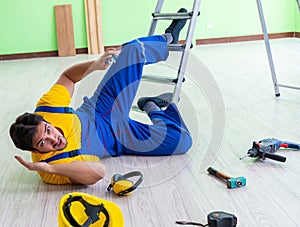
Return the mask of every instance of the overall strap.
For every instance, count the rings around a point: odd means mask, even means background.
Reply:
[[[42,162],[47,162],[47,163],[57,160],[66,158],[70,158],[80,155],[80,154],[79,150],[72,150],[72,151],[61,153],[53,156],[47,159],[39,161]]]
[[[38,106],[35,110],[34,112],[42,112],[59,113],[63,113],[72,114],[74,113],[74,109],[70,107],[60,107],[44,106]]]

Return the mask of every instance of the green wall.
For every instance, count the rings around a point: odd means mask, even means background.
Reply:
[[[31,52],[50,51],[57,50],[57,46],[55,24],[54,5],[63,4],[72,4],[73,21],[75,37],[76,48],[86,47],[87,43],[85,27],[84,5],[83,1],[76,1],[76,5],[72,0],[67,1],[51,0],[52,1],[30,0],[23,1],[21,0],[11,0],[7,1],[1,0],[2,1],[0,9],[0,26],[1,30],[0,41],[0,54],[24,53]]]
[[[300,10],[296,4],[295,9],[296,13],[294,14],[296,14],[295,19],[295,31],[299,33],[300,33]]]
[[[75,44],[76,48],[83,48],[87,47],[85,21],[84,0],[53,0],[49,1],[33,0],[11,0],[7,1],[1,0],[0,11],[0,55],[8,54],[53,51],[57,49],[56,33],[55,28],[54,5],[72,4]],[[198,20],[195,32],[195,39],[200,39],[241,36],[261,34],[261,30],[258,12],[255,0],[228,0],[224,1],[216,0],[201,0],[201,14]],[[135,37],[147,35],[151,21],[151,14],[154,10],[156,5],[156,0],[101,0],[102,11],[104,46],[118,45]],[[300,32],[300,15],[295,0],[262,0],[267,27],[269,33],[295,32]],[[191,11],[193,0],[166,0],[162,12],[175,12],[181,7],[185,7]],[[163,33],[170,21],[159,21],[157,33]],[[208,29],[206,24],[211,24],[212,28]],[[182,39],[186,36],[182,31]]]

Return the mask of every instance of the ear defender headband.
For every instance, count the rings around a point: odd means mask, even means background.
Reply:
[[[119,196],[122,196],[131,194],[140,184],[143,180],[143,176],[141,172],[137,171],[132,171],[134,172],[130,172],[123,175],[119,174],[115,174],[111,179],[111,183],[109,185],[107,189],[109,192],[112,188],[114,192],[114,193]],[[137,181],[134,183],[130,180],[127,178],[135,177],[137,176],[139,177]]]

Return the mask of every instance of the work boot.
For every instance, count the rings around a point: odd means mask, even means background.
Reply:
[[[187,19],[174,19],[170,25],[165,31],[165,33],[171,33],[171,34],[173,38],[172,44],[177,44],[179,38],[179,34],[183,27],[185,26]],[[184,8],[182,8],[177,12],[180,13],[184,13],[188,11]]]
[[[173,93],[165,93],[154,97],[143,97],[138,100],[137,104],[139,108],[139,109],[143,111],[145,106],[147,102],[151,101],[153,102],[160,108],[167,107],[171,102]]]

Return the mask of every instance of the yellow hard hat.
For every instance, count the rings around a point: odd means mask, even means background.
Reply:
[[[85,193],[75,192],[64,195],[60,201],[58,216],[58,227],[70,227],[72,226],[77,227],[124,227],[124,218],[122,213],[119,207],[114,203]]]
[[[119,174],[115,174],[111,179],[111,183],[109,185],[107,189],[109,192],[112,188],[114,192],[114,193],[118,195],[118,196],[122,196],[131,194],[139,185],[143,180],[143,176],[141,172],[137,171],[132,171],[134,172],[130,172],[123,175]],[[139,177],[137,181],[134,183],[130,180],[127,178],[135,177]]]

